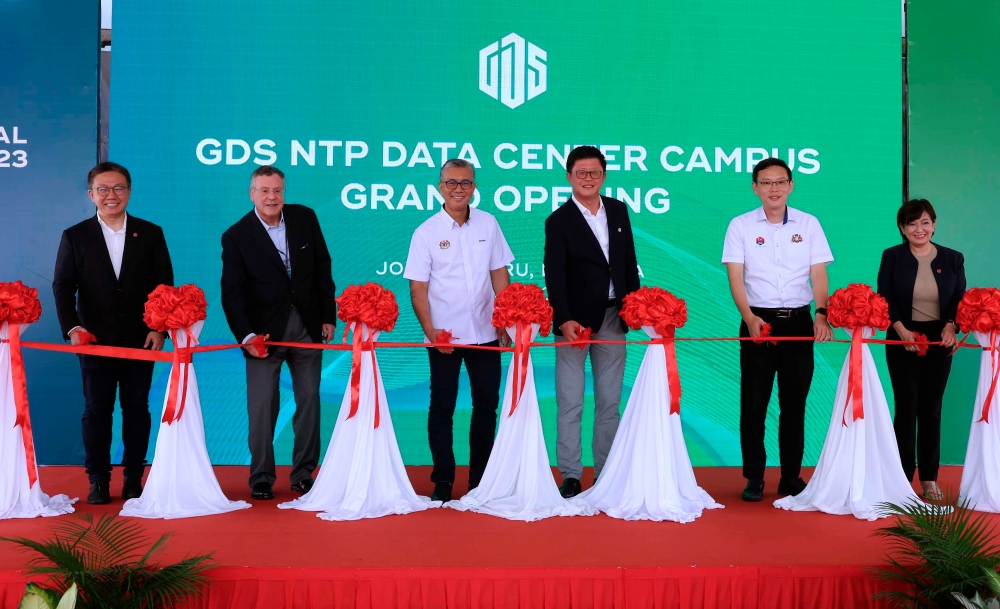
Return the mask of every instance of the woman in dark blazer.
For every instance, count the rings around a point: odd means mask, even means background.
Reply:
[[[886,334],[889,340],[913,341],[915,331],[925,335],[930,342],[941,341],[941,346],[930,346],[925,356],[918,356],[914,345],[886,345],[886,358],[894,395],[895,408],[894,429],[904,471],[910,481],[919,464],[919,476],[926,499],[941,499],[942,493],[936,482],[940,457],[940,426],[943,395],[951,367],[949,349],[957,343],[955,319],[958,304],[966,290],[964,258],[960,252],[930,242],[935,230],[936,214],[930,202],[924,199],[913,199],[904,204],[897,213],[897,224],[904,242],[883,252],[878,275],[878,293],[888,301],[891,326]]]

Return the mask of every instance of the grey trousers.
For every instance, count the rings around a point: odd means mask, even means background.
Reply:
[[[282,361],[288,363],[296,407],[292,421],[294,439],[290,480],[293,484],[308,478],[317,467],[320,455],[320,405],[319,392],[322,364],[322,350],[270,347],[268,356],[262,359],[251,357],[246,358],[247,386],[247,401],[249,420],[249,433],[248,440],[251,457],[249,484],[251,488],[257,483],[265,482],[273,486],[276,479],[273,441],[280,405],[279,380]],[[293,307],[282,340],[289,342],[313,342],[296,311]]]
[[[564,478],[581,478],[582,470],[581,423],[584,399],[585,365],[588,352],[591,359],[594,386],[595,416],[592,446],[594,461],[595,475],[599,475],[606,460],[618,428],[620,418],[619,411],[626,357],[626,345],[606,345],[596,344],[583,351],[572,347],[556,347],[556,392],[558,413],[557,450],[558,467]],[[593,338],[603,340],[624,340],[625,336],[620,324],[617,307],[607,308],[602,327]],[[555,342],[565,342],[566,338],[556,335]]]

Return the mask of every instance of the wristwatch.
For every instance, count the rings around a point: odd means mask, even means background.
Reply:
[[[815,310],[815,315],[820,315],[827,316],[827,309],[824,307],[817,307]]]

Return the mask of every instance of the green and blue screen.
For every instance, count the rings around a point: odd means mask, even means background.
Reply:
[[[234,342],[220,305],[221,233],[250,210],[249,174],[261,164],[274,164],[286,173],[287,201],[315,208],[328,244],[338,291],[349,284],[377,281],[397,294],[401,313],[395,330],[382,340],[420,342],[422,337],[402,274],[411,233],[440,208],[437,171],[447,157],[466,158],[476,166],[478,208],[495,215],[514,253],[512,280],[543,285],[543,221],[570,193],[563,164],[567,151],[580,144],[598,145],[608,157],[606,193],[629,204],[643,284],[664,287],[688,302],[689,320],[678,336],[735,336],[739,322],[720,258],[728,220],[760,204],[751,191],[751,167],[765,157],[778,156],[792,164],[795,187],[789,204],[820,218],[836,260],[829,268],[831,289],[855,282],[874,284],[881,251],[899,241],[894,221],[902,190],[900,28],[899,3],[842,2],[696,3],[444,2],[212,2],[181,0],[172,3],[118,2],[115,7],[109,158],[130,168],[134,182],[129,211],[164,227],[178,283],[197,283],[210,302],[202,343]],[[679,344],[683,423],[694,465],[739,465],[739,347],[734,341]],[[247,464],[245,370],[240,352],[199,355],[196,361],[209,450],[214,464]],[[426,425],[429,390],[427,353],[418,347],[378,352],[399,447],[407,464],[430,464]],[[822,446],[847,345],[819,345],[806,420],[806,461],[814,464]],[[326,352],[323,360],[321,437],[328,442],[350,373],[350,353]],[[538,348],[532,351],[546,440],[554,460],[556,410],[553,348]],[[278,461],[290,460],[294,403],[286,370],[276,440]],[[455,426],[456,457],[467,463],[470,397],[463,374]],[[768,416],[768,460],[777,463],[777,391]],[[646,347],[629,347],[622,408]],[[167,383],[167,367],[159,366],[151,400],[157,412]],[[584,408],[584,460],[588,463],[592,408]]]

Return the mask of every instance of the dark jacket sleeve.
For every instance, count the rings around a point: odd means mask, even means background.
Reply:
[[[243,341],[246,336],[255,332],[247,315],[248,300],[245,292],[248,279],[246,265],[231,233],[227,231],[222,237],[222,257],[223,265],[221,283],[221,301],[227,321],[237,341]]]
[[[553,329],[555,333],[561,335],[560,326],[570,320],[568,316],[569,307],[566,289],[566,246],[564,233],[557,225],[558,219],[551,215],[545,220],[545,238],[543,262],[545,271],[545,281],[548,300],[553,308]]]
[[[893,324],[901,319],[895,297],[894,290],[895,253],[892,247],[883,251],[877,277],[877,293],[887,300],[888,304],[890,323]]]
[[[311,214],[313,237],[316,246],[313,250],[315,258],[315,272],[316,286],[321,302],[321,323],[336,325],[336,290],[335,283],[332,277],[332,261],[315,211],[309,208]]]
[[[955,288],[948,303],[944,307],[941,313],[943,322],[954,322],[957,315],[957,307],[964,295],[967,289],[967,284],[964,263],[964,256],[959,252],[953,250],[953,266],[952,270],[956,278]]]
[[[626,294],[619,297],[619,299],[641,288],[633,233],[627,207],[625,210],[625,224],[627,232],[626,238],[627,244],[627,266],[625,270],[626,286]]]
[[[172,264],[164,234],[161,228],[158,227],[159,238],[153,253],[153,263],[156,285],[163,285],[174,286],[174,278]],[[169,340],[170,333],[165,333]]]
[[[71,329],[82,325],[76,309],[76,299],[79,283],[79,279],[73,243],[68,233],[64,231],[62,236],[57,255],[54,272],[52,286],[57,315],[64,339],[69,340],[68,334]]]

